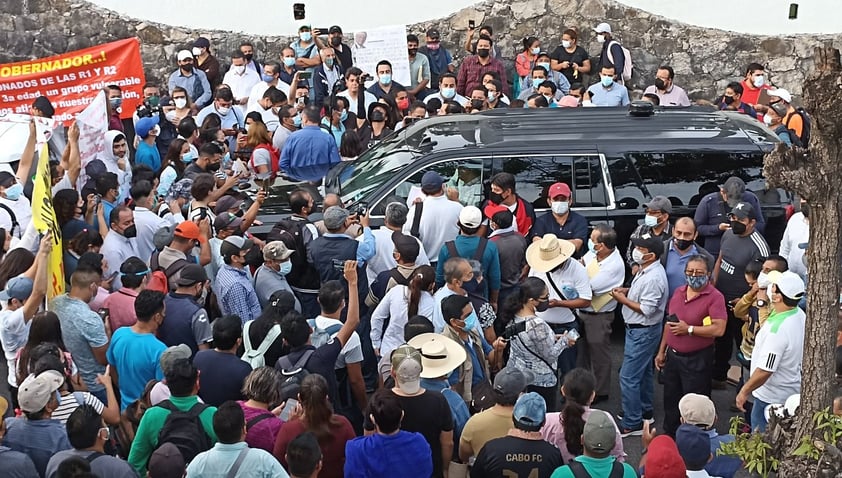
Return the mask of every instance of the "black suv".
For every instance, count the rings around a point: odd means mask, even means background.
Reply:
[[[629,109],[597,108],[559,109],[510,109],[426,119],[399,131],[352,162],[345,162],[332,169],[325,181],[325,191],[338,193],[346,204],[371,211],[373,225],[382,224],[384,208],[391,201],[406,201],[415,194],[425,171],[436,170],[459,190],[462,203],[478,205],[488,194],[490,177],[502,170],[516,175],[517,193],[541,214],[549,210],[546,193],[550,184],[561,181],[570,185],[574,195],[573,209],[588,218],[590,224],[607,223],[614,227],[623,243],[644,216],[644,204],[655,195],[669,196],[673,204],[673,217],[692,216],[700,199],[731,176],[738,176],[759,196],[767,223],[766,238],[776,247],[784,231],[787,194],[779,189],[767,190],[762,174],[763,156],[779,142],[776,136],[758,121],[743,114],[717,111],[702,107],[653,111],[636,103]],[[290,190],[298,185],[273,186],[271,200],[264,204],[262,219],[267,230],[281,215],[290,213],[285,203]]]

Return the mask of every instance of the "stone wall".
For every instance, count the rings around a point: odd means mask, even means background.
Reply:
[[[692,98],[712,98],[722,91],[728,82],[741,77],[746,63],[757,62],[766,65],[773,82],[800,95],[803,78],[814,66],[813,47],[825,41],[842,50],[842,35],[755,36],[691,26],[622,5],[612,0],[509,0],[484,2],[454,13],[450,17],[409,26],[421,39],[426,28],[437,27],[443,35],[443,42],[460,60],[465,54],[462,48],[469,19],[493,26],[498,43],[509,63],[520,50],[521,38],[534,34],[543,41],[546,49],[552,49],[560,43],[561,31],[573,25],[581,32],[580,44],[595,56],[600,47],[591,28],[603,20],[610,23],[617,39],[631,50],[636,70],[631,86],[642,89],[653,81],[658,64],[671,64],[676,71],[676,83],[686,89]],[[254,42],[259,58],[278,58],[282,47],[289,43],[290,38],[252,36],[245,33],[195,30],[152,23],[123,17],[83,1],[53,0],[0,0],[0,63],[47,56],[132,36],[141,38],[144,65],[148,81],[162,81],[174,69],[176,50],[189,47],[196,36],[207,36],[211,41],[213,50],[224,62],[244,38]]]

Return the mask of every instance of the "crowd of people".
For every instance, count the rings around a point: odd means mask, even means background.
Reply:
[[[506,171],[493,176],[479,208],[453,194],[444,177],[431,170],[421,180],[422,197],[409,204],[394,202],[385,207],[385,225],[373,231],[365,211],[350,212],[336,194],[317,195],[311,186],[289,194],[290,217],[278,221],[265,238],[250,233],[274,180],[318,183],[339,161],[350,161],[393,132],[426,117],[508,107],[626,106],[632,58],[604,22],[593,29],[604,48],[593,65],[574,28],[565,30],[559,47],[547,54],[538,38],[525,38],[511,84],[489,25],[471,31],[464,47],[471,53],[457,70],[436,29],[427,30],[423,47],[415,35],[406,36],[412,83],[392,82],[392,64],[383,59],[371,77],[353,65],[353,52],[337,25],[322,33],[306,25],[278,60],[257,61],[253,45],[243,41],[225,74],[205,37],[177,54],[178,66],[164,87],[149,83],[143,87],[144,106],[130,119],[121,119],[122,92],[118,86],[106,86],[108,125],[103,154],[81,158],[79,127],[66,128],[66,145],[51,163],[53,206],[61,236],[66,293],[47,299],[49,260],[56,236],[39,234],[32,221],[31,176],[37,165],[35,123],[14,172],[0,172],[0,339],[8,368],[9,399],[0,399],[3,476],[46,477],[385,477],[398,473],[414,477],[624,477],[735,476],[741,459],[715,453],[732,436],[719,436],[712,392],[736,381],[735,408],[745,413],[746,426],[764,431],[771,411],[801,390],[809,204],[797,201],[780,245],[766,243],[764,218],[757,197],[739,177],[721,178],[720,189],[702,198],[693,217],[675,217],[668,197],[650,198],[642,224],[626,239],[605,223],[592,226],[577,212],[569,183],[551,184],[544,215],[518,196],[515,177]],[[761,64],[751,64],[714,104],[763,119],[784,142],[800,145],[809,131],[808,118],[783,88],[772,88]],[[690,101],[665,65],[642,98],[664,106],[688,106]],[[637,467],[625,462],[623,438],[641,435],[646,452]],[[656,370],[663,387],[664,421],[660,436],[653,430]],[[612,363],[611,329],[619,319],[624,326],[623,363]],[[613,414],[594,407],[609,400],[617,365],[622,408]],[[40,97],[32,103],[32,116],[53,116],[51,99]]]

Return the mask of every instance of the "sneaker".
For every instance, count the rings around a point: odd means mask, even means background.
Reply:
[[[654,423],[654,413],[651,409],[650,411],[645,411],[643,414],[642,419],[643,417],[643,422],[647,422],[651,424]],[[616,415],[617,420],[621,422],[622,422],[623,418],[623,412],[621,412]]]
[[[632,436],[642,436],[643,432],[642,425],[639,427],[630,429],[626,428],[622,428],[621,431],[621,438],[626,438]]]

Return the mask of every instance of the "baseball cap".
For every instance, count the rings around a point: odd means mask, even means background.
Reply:
[[[198,37],[195,41],[193,45],[195,47],[204,48],[208,48],[210,47],[210,43],[208,39],[204,37]]]
[[[179,276],[175,283],[179,286],[190,286],[200,282],[204,282],[208,280],[208,278],[204,268],[197,264],[188,264],[181,269]]]
[[[242,223],[242,219],[231,213],[226,211],[217,214],[215,219],[213,225],[217,233],[225,229],[230,228],[238,228]]]
[[[175,227],[174,232],[174,236],[194,240],[200,240],[201,235],[198,226],[195,222],[187,220],[180,223]]]
[[[506,211],[509,209],[503,205],[499,205],[489,202],[483,210],[484,216],[490,219],[496,214],[500,212]]]
[[[437,40],[440,38],[440,34],[438,30],[434,28],[432,28],[427,30],[426,35],[428,38],[432,39]]]
[[[805,286],[804,282],[799,275],[791,271],[786,271],[770,278],[770,283],[775,284],[781,294],[791,299],[800,299],[805,292]]]
[[[36,108],[42,112],[47,117],[52,118],[55,113],[54,107],[48,97],[44,96],[38,96],[33,102],[32,107]]]
[[[423,192],[428,194],[432,193],[436,193],[440,191],[443,183],[444,183],[444,178],[438,173],[434,171],[426,171],[422,177],[421,182],[421,188]]]
[[[571,191],[568,185],[564,183],[559,182],[551,185],[548,191],[548,197],[551,199],[557,196],[563,196],[569,198],[571,195]]]
[[[746,186],[744,181],[738,177],[732,176],[727,179],[721,187],[721,188],[725,193],[727,203],[732,207],[742,199],[742,195],[746,192]]]
[[[13,298],[22,301],[26,300],[32,293],[33,287],[33,280],[28,277],[21,275],[8,279],[5,289],[0,292],[0,300],[8,301]]]
[[[329,28],[328,33],[329,34],[337,33],[342,34],[343,32],[340,26],[336,25],[334,25]]]
[[[587,419],[584,426],[583,433],[584,447],[591,451],[598,453],[606,453],[612,450],[615,444],[616,438],[616,429],[613,421],[607,413],[599,410],[592,410]]]
[[[395,373],[396,382],[401,391],[410,394],[417,393],[420,388],[420,376],[422,369],[422,357],[419,350],[407,344],[403,344],[393,351],[390,359],[392,367]]]
[[[94,159],[88,163],[85,167],[85,171],[88,176],[92,178],[96,178],[106,173],[107,169],[103,161],[98,159]]]
[[[754,209],[751,204],[744,202],[739,202],[735,204],[729,215],[736,217],[739,219],[756,219],[756,215]]]
[[[135,130],[136,134],[142,138],[148,138],[149,132],[153,130],[155,126],[159,124],[159,115],[155,115],[148,117],[140,118],[135,126]]]
[[[232,235],[224,239],[220,247],[220,252],[223,257],[227,257],[252,248],[254,244],[252,240],[239,236]]]
[[[579,100],[577,97],[570,95],[565,95],[559,100],[558,105],[561,107],[571,107],[575,108],[579,106]]]
[[[189,346],[185,344],[180,344],[178,345],[168,347],[161,355],[160,359],[159,359],[162,372],[165,374],[169,371],[177,360],[184,359],[188,359],[192,356],[192,352]],[[183,273],[190,266],[186,266],[181,272]]]
[[[501,398],[503,402],[510,403],[518,398],[521,393],[525,391],[526,387],[532,383],[534,379],[534,374],[528,370],[522,370],[512,367],[504,367],[495,377],[493,387],[494,390]]]
[[[772,97],[776,97],[780,98],[787,103],[792,103],[792,97],[791,93],[787,90],[783,88],[774,88],[767,91],[768,96]]]
[[[546,402],[542,396],[534,392],[530,392],[520,396],[515,404],[512,415],[516,425],[520,425],[521,428],[535,431],[539,430],[545,421],[546,411]]]
[[[264,260],[287,260],[295,251],[288,249],[282,241],[272,241],[265,245],[263,250]]]
[[[220,214],[231,209],[238,208],[242,205],[244,201],[233,196],[229,195],[225,195],[218,199],[214,208],[214,214]]]
[[[648,251],[653,252],[659,257],[663,254],[663,241],[657,237],[647,233],[637,237],[632,237],[631,241],[634,246],[646,248]]]
[[[604,22],[599,24],[593,30],[597,33],[612,33],[611,26],[607,23]]]
[[[677,430],[675,440],[678,451],[685,464],[686,467],[696,470],[700,469],[709,461],[711,453],[710,446],[710,438],[707,432],[693,425],[687,424],[681,424]]]
[[[477,207],[473,206],[465,206],[461,211],[459,215],[459,223],[463,226],[467,228],[476,228],[480,226],[482,222],[483,218],[483,214]]]
[[[57,371],[51,370],[47,370],[38,375],[29,375],[20,385],[18,391],[18,399],[21,410],[27,413],[35,413],[44,409],[56,390],[57,390],[64,384],[64,376]]]
[[[150,456],[147,467],[148,473],[150,478],[179,478],[183,476],[186,465],[183,456],[175,444],[167,442],[160,445]]]
[[[392,242],[393,240],[395,250],[400,254],[403,260],[414,262],[420,253],[420,246],[417,240],[411,236],[403,234],[399,231],[395,231],[392,235]]]
[[[672,205],[671,201],[667,197],[660,195],[653,197],[648,203],[644,205],[644,208],[647,209],[655,210],[670,214]]]
[[[301,25],[300,25],[298,30],[299,32],[304,31],[310,31],[311,29],[311,25],[309,24],[303,24]]]
[[[183,198],[188,200],[192,198],[191,190],[192,186],[192,179],[187,178],[183,178],[177,182],[172,185],[166,197],[167,201],[170,201],[176,199]]]
[[[684,461],[681,456],[673,439],[666,435],[658,435],[653,439],[648,448],[647,459],[645,467],[645,472],[647,476],[656,476],[659,478],[686,478],[686,467]],[[709,452],[710,448],[709,442],[705,449]]]
[[[688,393],[683,396],[679,402],[679,410],[684,422],[693,425],[700,425],[709,428],[713,426],[715,421],[716,415],[715,405],[709,397],[703,395],[692,393]]]
[[[323,217],[325,228],[329,230],[336,230],[342,228],[345,222],[350,215],[348,210],[339,206],[331,206],[324,212]]]
[[[191,51],[187,50],[180,50],[177,54],[177,61],[181,61],[189,59],[193,59],[193,56]]]

